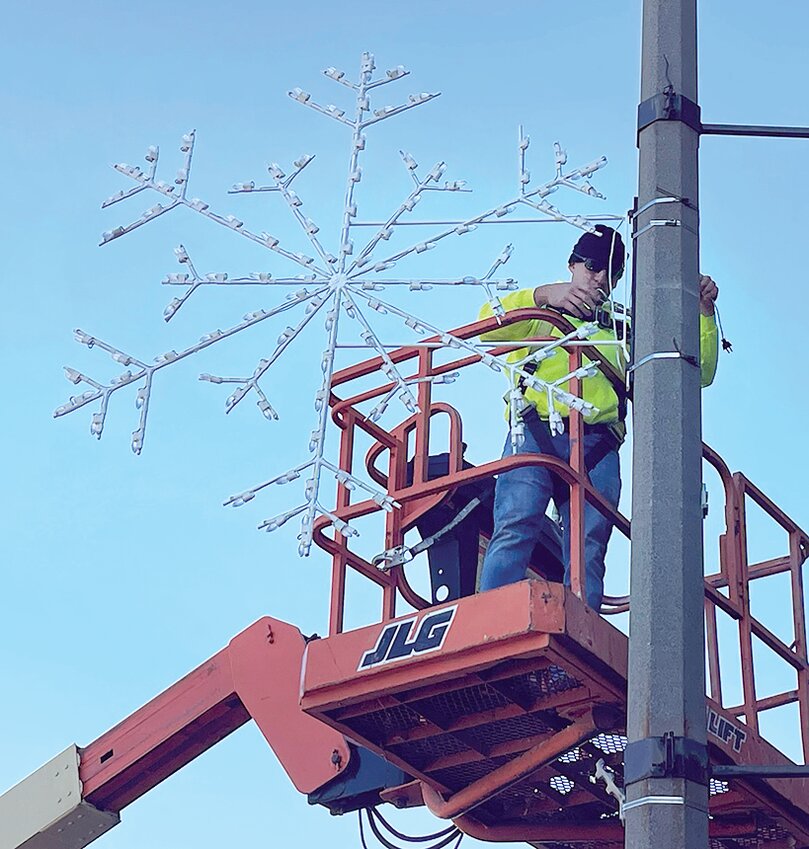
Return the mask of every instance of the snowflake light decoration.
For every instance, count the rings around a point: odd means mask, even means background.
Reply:
[[[325,436],[338,336],[343,315],[356,325],[364,345],[382,359],[382,370],[393,386],[368,415],[376,421],[396,395],[409,413],[417,412],[417,403],[411,387],[416,381],[403,378],[370,321],[371,313],[390,313],[415,332],[436,334],[445,346],[471,351],[490,369],[503,373],[509,382],[510,429],[515,447],[523,440],[522,394],[513,387],[517,378],[548,396],[550,410],[554,410],[553,400],[586,413],[595,408],[561,388],[571,377],[590,376],[595,366],[587,366],[551,384],[536,378],[529,365],[556,353],[559,347],[575,338],[585,340],[597,327],[586,323],[571,335],[535,349],[517,364],[487,353],[486,347],[457,337],[405,310],[379,299],[376,293],[392,285],[420,292],[438,286],[472,286],[482,289],[496,317],[505,314],[497,292],[517,289],[514,279],[494,276],[512,255],[508,244],[482,277],[396,279],[378,277],[406,257],[427,252],[448,236],[462,236],[484,224],[498,222],[518,209],[530,208],[544,217],[533,219],[564,221],[590,233],[596,230],[584,216],[565,214],[546,199],[560,187],[604,199],[587,178],[607,163],[604,156],[578,169],[565,171],[566,153],[555,143],[555,176],[537,188],[529,189],[530,176],[525,163],[529,139],[520,131],[518,151],[520,177],[516,194],[498,205],[445,227],[430,237],[390,254],[384,248],[398,225],[427,224],[406,217],[429,192],[466,192],[465,181],[441,181],[447,166],[439,161],[424,175],[412,155],[400,153],[414,186],[406,198],[362,247],[355,251],[353,235],[369,222],[359,222],[355,193],[363,175],[360,163],[368,127],[436,99],[438,93],[412,94],[403,104],[372,109],[371,92],[410,74],[401,65],[374,79],[375,64],[372,54],[364,53],[357,83],[348,81],[344,73],[330,66],[323,74],[355,93],[354,118],[333,105],[321,106],[299,87],[289,92],[290,98],[350,128],[352,145],[336,254],[329,252],[318,237],[319,227],[302,210],[303,203],[291,185],[315,157],[306,154],[295,161],[288,175],[276,162],[267,167],[273,184],[258,187],[254,181],[233,185],[231,193],[271,192],[280,194],[309,240],[314,256],[286,249],[268,232],[253,233],[236,216],[215,214],[204,200],[188,197],[188,185],[196,139],[194,130],[183,136],[180,149],[185,158],[172,184],[157,179],[159,149],[151,146],[146,153],[147,169],[120,163],[112,166],[136,185],[105,200],[103,208],[150,190],[163,198],[133,222],[103,233],[102,246],[178,207],[185,207],[298,265],[303,273],[283,278],[262,272],[246,277],[230,277],[224,273],[200,274],[182,244],[174,252],[187,271],[167,275],[163,283],[186,289],[180,297],[173,298],[163,313],[168,322],[198,288],[206,285],[288,287],[295,289],[274,307],[248,313],[239,324],[203,335],[198,343],[179,351],[169,350],[148,363],[80,330],[74,331],[77,342],[105,351],[126,370],[105,384],[68,366],[65,370],[68,381],[90,387],[54,411],[57,418],[94,402],[100,403],[89,424],[91,435],[101,438],[111,395],[129,384],[139,384],[134,401],[141,414],[130,445],[137,455],[143,446],[152,385],[157,372],[268,319],[302,307],[302,316],[282,331],[271,354],[245,377],[199,376],[205,382],[236,385],[224,404],[228,413],[252,393],[262,414],[270,421],[279,417],[259,382],[315,316],[325,310],[326,347],[321,358],[322,380],[314,398],[316,422],[308,443],[309,460],[226,500],[225,505],[242,506],[269,485],[289,483],[306,475],[302,503],[258,525],[269,532],[301,514],[299,554],[309,554],[315,517],[324,515],[340,534],[350,536],[358,533],[322,505],[319,495],[324,472],[350,487],[363,490],[388,512],[399,506],[388,494],[344,471],[325,456]],[[563,425],[557,412],[550,423],[557,432]],[[450,382],[452,374],[428,378],[433,382]]]

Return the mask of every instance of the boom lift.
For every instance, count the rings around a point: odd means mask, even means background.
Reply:
[[[223,649],[88,746],[72,746],[0,797],[0,849],[80,849],[118,823],[122,809],[249,720],[255,721],[297,789],[338,814],[386,802],[398,807],[422,805],[477,839],[526,842],[548,849],[623,846],[622,815],[625,735],[627,636],[582,602],[583,505],[593,504],[628,538],[630,522],[606,503],[587,481],[578,434],[583,422],[575,410],[569,421],[573,447],[570,465],[548,456],[520,455],[474,467],[463,460],[462,418],[451,405],[433,400],[430,381],[418,382],[420,411],[389,432],[367,419],[363,405],[389,391],[378,356],[336,373],[329,402],[340,436],[340,469],[354,473],[359,465],[402,506],[386,514],[384,554],[371,563],[323,520],[315,527],[315,542],[333,556],[328,636],[307,639],[292,625],[267,616],[250,625]],[[717,453],[704,445],[704,460],[718,473],[724,492],[724,522],[718,568],[704,579],[709,687],[705,705],[712,767],[710,807],[711,849],[809,847],[809,779],[794,777],[799,768],[759,733],[761,712],[796,702],[804,765],[809,755],[809,669],[802,576],[809,536],[741,473],[732,474]],[[552,522],[535,555],[531,579],[485,593],[473,592],[479,543],[486,544],[486,489],[493,475],[520,464],[546,465],[571,487],[571,589],[559,583],[558,542]],[[794,642],[789,646],[750,614],[750,585],[782,572],[790,575]],[[788,553],[763,563],[748,563],[745,506],[751,500],[789,535]],[[382,607],[378,624],[344,631],[345,579],[350,568],[381,587]],[[740,704],[725,703],[717,633],[717,611],[736,622],[745,700]],[[439,339],[393,351],[390,358],[418,378],[465,370],[478,359],[470,354],[436,364]],[[760,698],[753,663],[754,636],[795,670],[796,687]],[[424,599],[412,588],[405,569],[414,552],[404,535],[417,526],[427,538],[433,597]],[[336,517],[347,522],[382,510],[375,499],[352,501],[352,491],[338,479]],[[591,346],[565,346],[572,373],[587,355],[620,387],[623,381]],[[449,419],[449,444],[445,455],[429,458],[430,432],[438,415]],[[567,332],[571,326],[558,313],[526,308],[506,315],[505,323],[540,317]],[[493,318],[453,330],[458,338],[474,338],[495,326]],[[627,610],[627,599],[605,599],[605,614]],[[375,442],[363,459],[355,448],[362,432]],[[681,753],[665,745],[659,754],[660,768]],[[415,612],[396,616],[399,597]]]

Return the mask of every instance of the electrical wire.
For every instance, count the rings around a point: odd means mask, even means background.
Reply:
[[[732,350],[732,344],[724,335],[718,307],[714,303],[714,313],[721,340],[723,351],[730,353]]]
[[[440,831],[427,835],[413,836],[407,835],[397,830],[373,807],[358,810],[359,832],[362,849],[368,849],[365,834],[362,813],[364,809],[371,830],[378,841],[386,849],[407,849],[395,843],[383,834],[379,823],[393,836],[408,843],[426,843],[434,841],[422,849],[443,849],[453,843],[452,849],[458,849],[464,834],[455,826],[450,826]]]
[[[373,817],[371,808],[366,809],[366,814],[368,817],[368,822],[372,831],[379,842],[387,849],[401,849],[401,847],[389,840],[383,835]],[[446,843],[442,843],[438,844],[443,847]],[[450,838],[451,841],[454,838]],[[430,849],[434,849],[432,846]]]
[[[609,313],[612,333],[615,340],[619,343],[624,362],[625,363],[629,360],[628,343],[628,323],[629,313],[624,305],[624,319],[620,322],[621,330],[619,334],[618,327],[619,323],[616,318],[617,311],[613,297],[614,287],[611,287],[606,300],[610,305]],[[629,215],[624,215],[615,229],[616,233],[620,235],[620,230],[624,229],[624,244],[627,244],[629,229]],[[611,240],[608,267],[609,274],[612,275],[612,265],[615,248],[615,235]],[[626,305],[626,284],[629,274],[625,272],[624,279],[623,301]],[[627,264],[627,259],[625,255],[623,263]]]
[[[358,817],[359,831],[360,841],[362,849],[368,849],[367,842],[366,844],[364,833],[362,817],[362,809],[357,809]]]
[[[452,833],[458,833],[457,827],[452,825],[440,831],[428,835],[418,836],[409,836],[402,833],[395,829],[376,808],[371,808],[367,809],[377,818],[378,818],[388,831],[396,837],[409,842],[425,842],[440,839]]]

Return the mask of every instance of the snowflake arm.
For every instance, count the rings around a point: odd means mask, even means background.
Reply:
[[[258,529],[270,532],[279,528],[289,520],[301,514],[309,506],[307,501],[304,504],[271,518],[264,520],[258,525]]]
[[[400,399],[410,413],[418,412],[419,408],[416,400],[398,369],[381,343],[367,319],[351,297],[350,291],[344,289],[345,308],[350,317],[355,318],[364,329],[360,336],[363,341],[377,352],[382,360],[382,370],[389,380],[395,384],[393,392],[401,390]],[[369,416],[374,422],[381,413]]]
[[[400,154],[416,186],[400,206],[386,221],[366,245],[356,260],[352,263],[347,272],[349,275],[356,268],[364,263],[365,258],[369,256],[380,241],[389,239],[397,222],[402,215],[413,210],[425,191],[468,191],[463,188],[465,181],[457,181],[440,186],[430,186],[431,182],[438,183],[446,168],[445,162],[440,161],[434,166],[423,180],[419,178],[416,172],[418,164],[411,155],[400,150]]]
[[[358,294],[367,300],[371,308],[381,313],[389,312],[403,319],[405,325],[417,333],[431,332],[438,336],[443,344],[449,347],[463,349],[479,357],[480,361],[492,371],[505,373],[511,388],[520,377],[525,385],[538,391],[546,391],[550,398],[554,398],[569,408],[578,410],[586,414],[597,412],[597,407],[562,389],[559,384],[570,379],[570,374],[558,383],[547,383],[523,367],[528,360],[536,361],[556,353],[555,349],[572,340],[588,338],[598,327],[592,322],[580,326],[570,333],[551,343],[543,343],[538,351],[523,359],[517,364],[505,362],[497,357],[480,350],[476,345],[442,330],[388,303],[362,292]],[[547,346],[549,353],[543,352]],[[510,419],[514,417],[510,412]]]
[[[141,411],[140,427],[133,433],[132,450],[138,455],[142,449],[153,375],[158,371],[166,367],[259,323],[272,316],[285,311],[310,298],[311,294],[304,290],[272,310],[260,310],[247,314],[242,322],[224,331],[216,330],[204,335],[199,342],[179,352],[171,350],[157,356],[153,365],[148,364],[98,338],[90,335],[79,329],[74,332],[75,339],[89,348],[97,348],[110,354],[114,361],[126,367],[134,364],[139,371],[134,372],[128,370],[116,376],[107,384],[103,384],[69,367],[65,369],[66,378],[74,384],[85,383],[93,388],[77,396],[73,396],[54,411],[54,417],[61,417],[97,400],[101,400],[100,409],[91,420],[91,434],[98,438],[102,435],[109,399],[114,392],[134,382],[144,379],[144,384],[137,392],[136,405]],[[324,290],[315,293],[315,298],[319,297]]]
[[[310,460],[305,463],[288,470],[282,474],[255,486],[237,495],[232,496],[223,502],[223,506],[242,506],[253,499],[257,493],[270,486],[276,484],[283,485],[300,478],[301,474],[313,465],[314,460]]]
[[[277,192],[281,191],[278,185],[266,186],[256,186],[255,181],[248,181],[234,184],[228,192],[230,194],[255,193],[262,192]],[[315,156],[310,154],[305,154],[293,162],[294,169],[291,174],[283,180],[283,185],[288,189],[294,180],[304,169],[309,164],[314,160]]]
[[[325,68],[322,73],[331,79],[355,91],[358,89],[358,86],[345,78],[345,72],[342,71],[334,67]]]
[[[355,126],[350,120],[345,117],[345,111],[338,108],[332,104],[325,107],[311,100],[311,94],[297,87],[287,93],[290,97],[300,103],[322,114],[332,118],[351,127]]]
[[[201,379],[214,383],[235,382],[241,385],[225,400],[226,413],[230,413],[252,390],[259,395],[258,405],[265,417],[278,419],[277,415],[258,385],[259,380],[284,352],[329,299],[326,286],[314,294],[307,306],[304,315],[295,327],[287,326],[278,337],[276,347],[269,358],[261,360],[251,376],[247,378],[220,378],[210,375],[202,375]],[[259,321],[269,317],[270,313],[262,310],[249,315],[257,316]]]
[[[321,479],[321,472],[324,467],[325,432],[328,416],[328,398],[331,388],[334,355],[336,347],[341,307],[341,291],[336,289],[331,307],[327,313],[326,324],[328,343],[321,360],[323,378],[315,400],[315,409],[318,414],[317,425],[310,436],[309,449],[312,459],[272,479],[227,500],[225,505],[240,506],[251,500],[257,492],[273,484],[283,484],[299,478],[303,471],[312,470],[304,489],[305,502],[294,509],[263,521],[258,528],[270,531],[275,530],[295,516],[303,514],[299,536],[299,554],[306,557],[311,549],[314,521],[317,515],[327,515],[339,532],[345,535],[355,535],[356,531],[321,506],[318,499]],[[279,341],[279,348],[293,337],[283,334]],[[310,319],[322,304],[305,319]],[[263,369],[269,368],[269,361]]]
[[[336,480],[351,491],[359,489],[370,495],[372,499],[387,512],[391,512],[394,507],[402,507],[399,503],[376,487],[372,486],[335,465],[324,458],[322,462],[323,468],[333,472]]]
[[[191,273],[176,273],[167,275],[162,281],[163,285],[186,286],[187,290],[182,296],[172,299],[164,310],[163,316],[166,322],[170,321],[198,287],[206,285],[224,285],[228,286],[247,285],[281,286],[300,285],[303,281],[321,285],[329,283],[329,277],[312,274],[286,278],[274,278],[269,272],[255,272],[248,277],[231,277],[225,272],[208,273],[203,277],[199,274],[185,247],[181,243],[174,251],[179,263],[187,265]]]
[[[386,77],[376,80],[371,79],[376,66],[373,55],[365,51],[362,56],[358,84],[351,83],[344,79],[345,74],[335,68],[327,68],[324,75],[356,91],[355,114],[353,122],[345,117],[345,112],[333,105],[323,107],[313,101],[309,93],[297,87],[289,92],[290,97],[300,103],[353,128],[352,151],[349,163],[348,178],[345,196],[339,258],[336,268],[339,273],[344,273],[346,259],[354,251],[349,236],[352,220],[356,215],[356,206],[353,199],[355,188],[362,178],[362,170],[359,166],[359,154],[365,147],[365,137],[362,131],[368,126],[434,99],[438,94],[425,93],[410,95],[407,103],[393,107],[388,106],[375,110],[371,118],[364,117],[371,111],[369,92],[375,88],[409,74],[402,66],[387,71]]]
[[[507,262],[513,253],[513,245],[507,244],[494,262],[486,274],[479,282],[486,292],[488,301],[492,309],[493,314],[497,319],[499,324],[501,318],[505,315],[505,310],[499,298],[492,291],[489,282],[496,270]]]
[[[392,399],[401,388],[397,383],[393,385],[366,416],[365,420],[376,421],[383,415]],[[433,384],[449,384],[454,382],[459,375],[459,372],[451,372],[443,374],[426,377],[404,379],[404,385],[409,386],[426,382]]]
[[[385,77],[379,79],[368,84],[367,88],[370,90],[390,83],[410,74],[410,71],[401,65],[399,65],[392,69],[388,69],[385,73]]]
[[[337,289],[334,304],[327,317],[328,344],[321,361],[321,368],[324,375],[321,387],[316,397],[315,408],[318,413],[318,423],[310,438],[309,449],[313,454],[312,474],[306,482],[305,493],[307,505],[303,512],[299,536],[299,555],[308,556],[312,543],[314,520],[318,514],[327,517],[336,530],[344,536],[357,536],[357,531],[322,506],[319,501],[321,471],[325,469],[333,471],[338,481],[350,489],[358,487],[367,491],[378,504],[387,510],[399,505],[385,493],[370,486],[349,473],[336,467],[324,457],[326,427],[329,409],[328,401],[333,377],[333,364],[337,341],[343,291]]]
[[[118,171],[136,181],[139,189],[150,189],[170,199],[171,203],[167,207],[159,203],[142,214],[140,218],[128,224],[103,233],[101,244],[106,244],[134,230],[174,208],[182,205],[218,224],[225,227],[254,242],[272,250],[293,262],[324,277],[330,273],[317,266],[314,259],[304,254],[289,251],[281,247],[277,238],[265,232],[257,234],[245,228],[242,220],[231,214],[224,216],[211,211],[208,204],[198,198],[188,199],[186,195],[188,177],[190,173],[194,142],[194,132],[184,135],[180,150],[186,153],[185,166],[179,170],[174,186],[155,179],[159,151],[158,147],[150,147],[145,158],[152,164],[147,175],[139,168],[123,164],[117,164],[113,166]],[[109,198],[102,204],[102,208],[117,203],[135,193],[122,192]],[[180,196],[176,196],[175,190],[177,185],[181,186]]]
[[[374,117],[365,120],[361,126],[363,129],[369,126],[428,102],[440,96],[440,92],[431,93],[423,92],[422,93],[410,95],[407,103],[395,106],[386,106],[374,111]]]
[[[317,425],[310,436],[309,451],[314,455],[312,460],[292,471],[295,477],[304,469],[311,469],[311,475],[306,481],[304,493],[306,500],[305,504],[298,508],[265,521],[259,527],[268,530],[274,530],[293,517],[302,513],[299,537],[299,554],[306,557],[311,549],[314,520],[318,514],[327,515],[339,532],[345,535],[353,535],[357,532],[349,528],[345,523],[333,516],[321,506],[318,500],[321,478],[321,471],[324,465],[325,432],[329,409],[327,401],[330,392],[333,373],[333,363],[337,340],[341,302],[341,291],[337,290],[334,296],[333,304],[327,315],[326,324],[328,334],[328,345],[322,356],[321,367],[324,376],[315,401],[315,408],[318,414]],[[245,502],[242,496],[241,501],[237,500],[230,502],[237,506]],[[271,482],[281,482],[283,475]]]
[[[355,280],[351,281],[352,288],[360,288],[366,291],[382,291],[389,286],[406,286],[412,291],[428,291],[435,287],[449,287],[470,286],[485,287],[482,280],[473,276],[466,276],[462,278],[441,279],[437,278],[410,278],[367,280]],[[514,278],[504,278],[500,279],[489,279],[485,282],[499,291],[513,291],[517,289],[518,285]]]
[[[492,223],[509,215],[522,204],[529,206],[554,220],[563,221],[588,232],[595,232],[595,228],[588,219],[580,215],[567,215],[543,199],[562,186],[592,196],[604,199],[585,179],[607,164],[606,157],[602,157],[580,168],[564,173],[563,168],[568,156],[559,144],[555,142],[555,177],[535,189],[526,191],[531,176],[525,169],[525,152],[529,143],[529,138],[520,134],[519,148],[520,176],[517,196],[476,216],[468,218],[405,249],[376,262],[373,270],[384,270],[409,255],[432,249],[442,240],[454,234],[463,235],[473,230],[480,224]],[[370,250],[354,263],[352,278],[360,275],[357,269],[372,262]],[[389,229],[399,223],[395,220],[382,229]]]
[[[293,215],[304,231],[310,242],[327,267],[333,266],[337,261],[336,257],[326,252],[316,237],[320,228],[310,219],[301,212],[302,201],[296,193],[290,189],[285,180],[285,174],[276,163],[272,163],[268,170],[275,181],[277,187],[287,203]],[[309,162],[314,157],[310,157],[305,161]]]

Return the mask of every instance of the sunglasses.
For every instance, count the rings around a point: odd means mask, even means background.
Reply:
[[[607,263],[595,259],[582,257],[574,253],[573,255],[577,261],[582,262],[587,270],[594,273],[597,273],[607,268]],[[621,279],[624,273],[624,267],[623,263],[617,270],[613,264],[614,271],[613,269],[612,279],[616,281]]]

